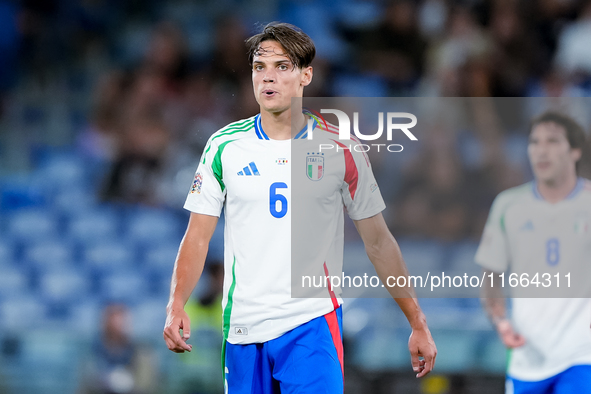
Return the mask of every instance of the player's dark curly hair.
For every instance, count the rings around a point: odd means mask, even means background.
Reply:
[[[586,135],[584,129],[571,117],[563,113],[551,110],[543,113],[532,120],[530,128],[530,133],[534,127],[542,123],[551,122],[563,127],[565,129],[567,138],[571,149],[583,149],[586,141]]]
[[[258,54],[261,42],[272,40],[278,42],[284,49],[288,57],[294,66],[301,69],[309,66],[314,58],[316,51],[315,46],[311,38],[299,28],[293,25],[287,23],[271,22],[264,27],[261,33],[255,35],[246,40],[246,45],[248,49],[248,55],[249,65],[252,67],[254,56]]]

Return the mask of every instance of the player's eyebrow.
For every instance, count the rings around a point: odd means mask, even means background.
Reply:
[[[292,64],[290,60],[288,59],[282,59],[284,60],[279,60],[271,63],[275,65],[285,64],[290,65]],[[255,60],[257,61],[253,61],[253,65],[258,64],[264,65],[266,62],[259,60]]]

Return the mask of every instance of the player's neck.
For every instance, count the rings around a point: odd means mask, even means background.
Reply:
[[[261,110],[261,124],[265,133],[270,139],[277,140],[288,140],[293,137],[292,126],[292,113],[291,108],[281,113],[273,113]],[[296,113],[297,119],[293,119],[296,133],[304,127],[306,123],[306,119],[301,110]]]
[[[576,173],[571,173],[567,177],[550,182],[536,181],[536,186],[539,193],[544,200],[550,203],[556,203],[561,201],[568,197],[573,191],[577,185],[578,179]]]

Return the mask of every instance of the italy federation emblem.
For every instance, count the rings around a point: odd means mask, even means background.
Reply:
[[[313,152],[307,154],[306,159],[306,173],[308,178],[313,181],[317,181],[322,179],[325,171],[324,164],[324,153],[317,153]]]

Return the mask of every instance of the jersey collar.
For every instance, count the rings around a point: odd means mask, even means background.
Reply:
[[[578,176],[577,182],[574,188],[565,199],[566,200],[572,199],[573,198],[584,188],[585,182],[583,178],[579,177]],[[544,200],[543,196],[540,193],[537,186],[537,182],[535,181],[533,182],[532,183],[532,190],[535,198],[539,200]]]
[[[262,128],[261,119],[261,115],[259,114],[257,115],[256,115],[254,124],[255,126],[255,132],[258,138],[262,140],[269,140],[269,138],[263,130]]]
[[[255,132],[258,138],[262,140],[268,140],[270,139],[263,130],[261,122],[261,114],[256,115],[254,124],[255,128]],[[297,133],[294,139],[303,139],[307,138],[308,134],[308,129],[307,124],[301,131]],[[316,128],[317,124],[316,118],[313,121],[312,129]]]

